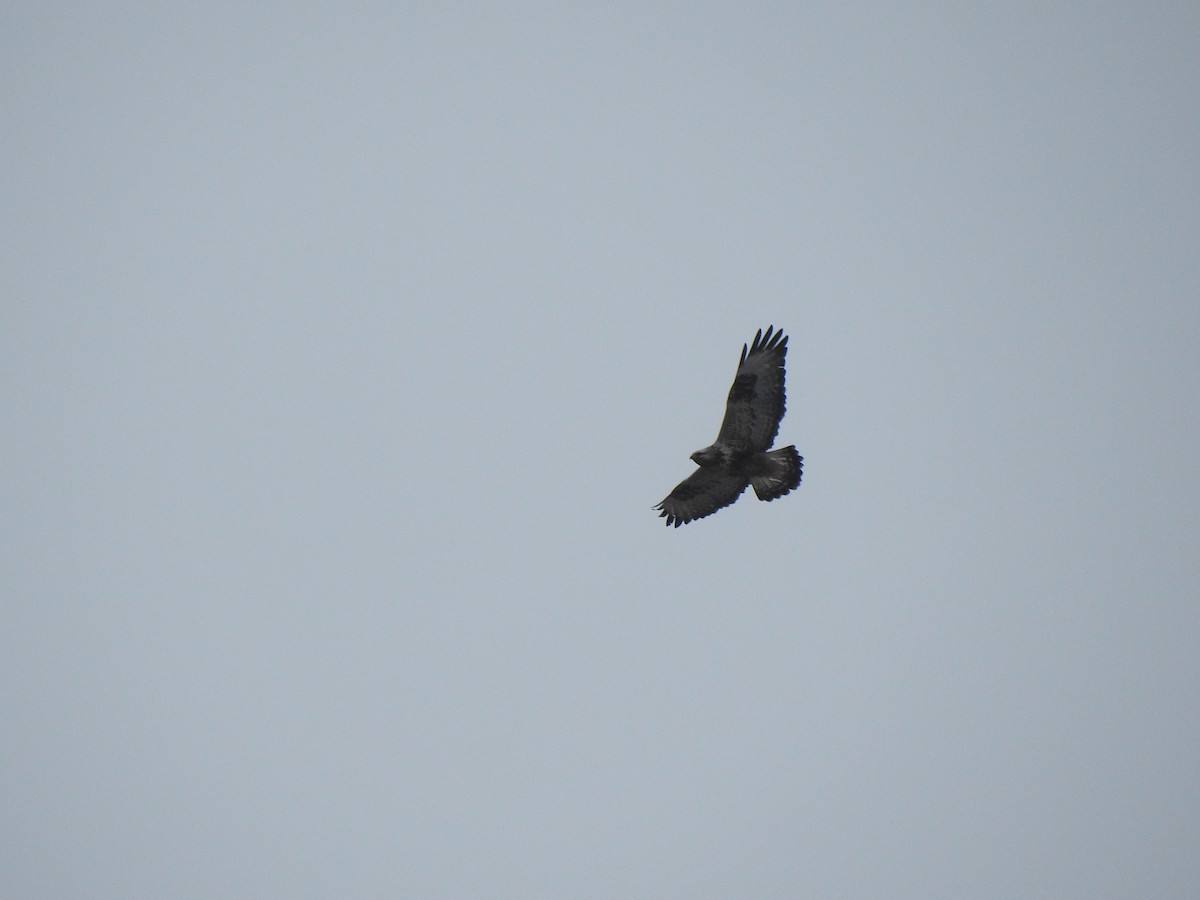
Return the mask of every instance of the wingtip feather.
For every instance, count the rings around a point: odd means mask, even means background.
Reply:
[[[767,352],[775,350],[782,350],[786,352],[788,337],[781,329],[776,329],[773,325],[769,325],[766,330],[759,328],[752,343],[743,346],[742,358],[739,364],[744,363],[748,356],[761,352]]]

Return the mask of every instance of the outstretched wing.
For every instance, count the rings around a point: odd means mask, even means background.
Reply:
[[[750,347],[744,346],[738,370],[728,396],[726,413],[716,442],[739,450],[764,451],[770,448],[776,437],[785,409],[785,364],[788,337],[781,331],[775,331],[771,325],[765,333],[760,329]]]
[[[666,525],[676,527],[707,516],[733,503],[741,494],[749,483],[748,478],[728,475],[714,469],[700,468],[679,484],[655,509],[661,510],[660,517],[666,517]]]

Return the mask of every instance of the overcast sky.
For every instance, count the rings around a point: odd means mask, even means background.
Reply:
[[[0,894],[6,897],[732,898],[1195,897],[1200,886],[1200,7],[1193,3],[39,4],[9,4],[0,16],[2,508],[0,512]],[[668,530],[651,508],[695,468],[687,456],[714,439],[742,344],[770,323],[788,332],[788,411],[779,436],[806,456],[801,489],[768,505],[748,495],[710,519]]]

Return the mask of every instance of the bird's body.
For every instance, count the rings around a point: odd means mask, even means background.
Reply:
[[[705,517],[734,502],[750,484],[760,500],[769,501],[785,495],[798,486],[802,476],[802,458],[793,445],[770,451],[786,408],[785,384],[786,335],[770,326],[764,334],[760,328],[751,346],[744,345],[736,376],[728,396],[725,417],[716,441],[711,445],[692,454],[691,458],[700,468],[677,486],[656,508],[669,526],[678,526]]]

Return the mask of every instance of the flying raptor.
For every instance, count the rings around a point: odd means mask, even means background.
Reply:
[[[802,458],[793,445],[770,451],[785,411],[785,364],[788,337],[771,326],[764,332],[760,329],[749,346],[744,345],[736,376],[728,395],[725,415],[716,442],[690,456],[700,468],[683,481],[656,507],[668,526],[679,526],[707,516],[731,504],[751,485],[760,500],[770,501],[785,495],[799,486],[802,476]]]

